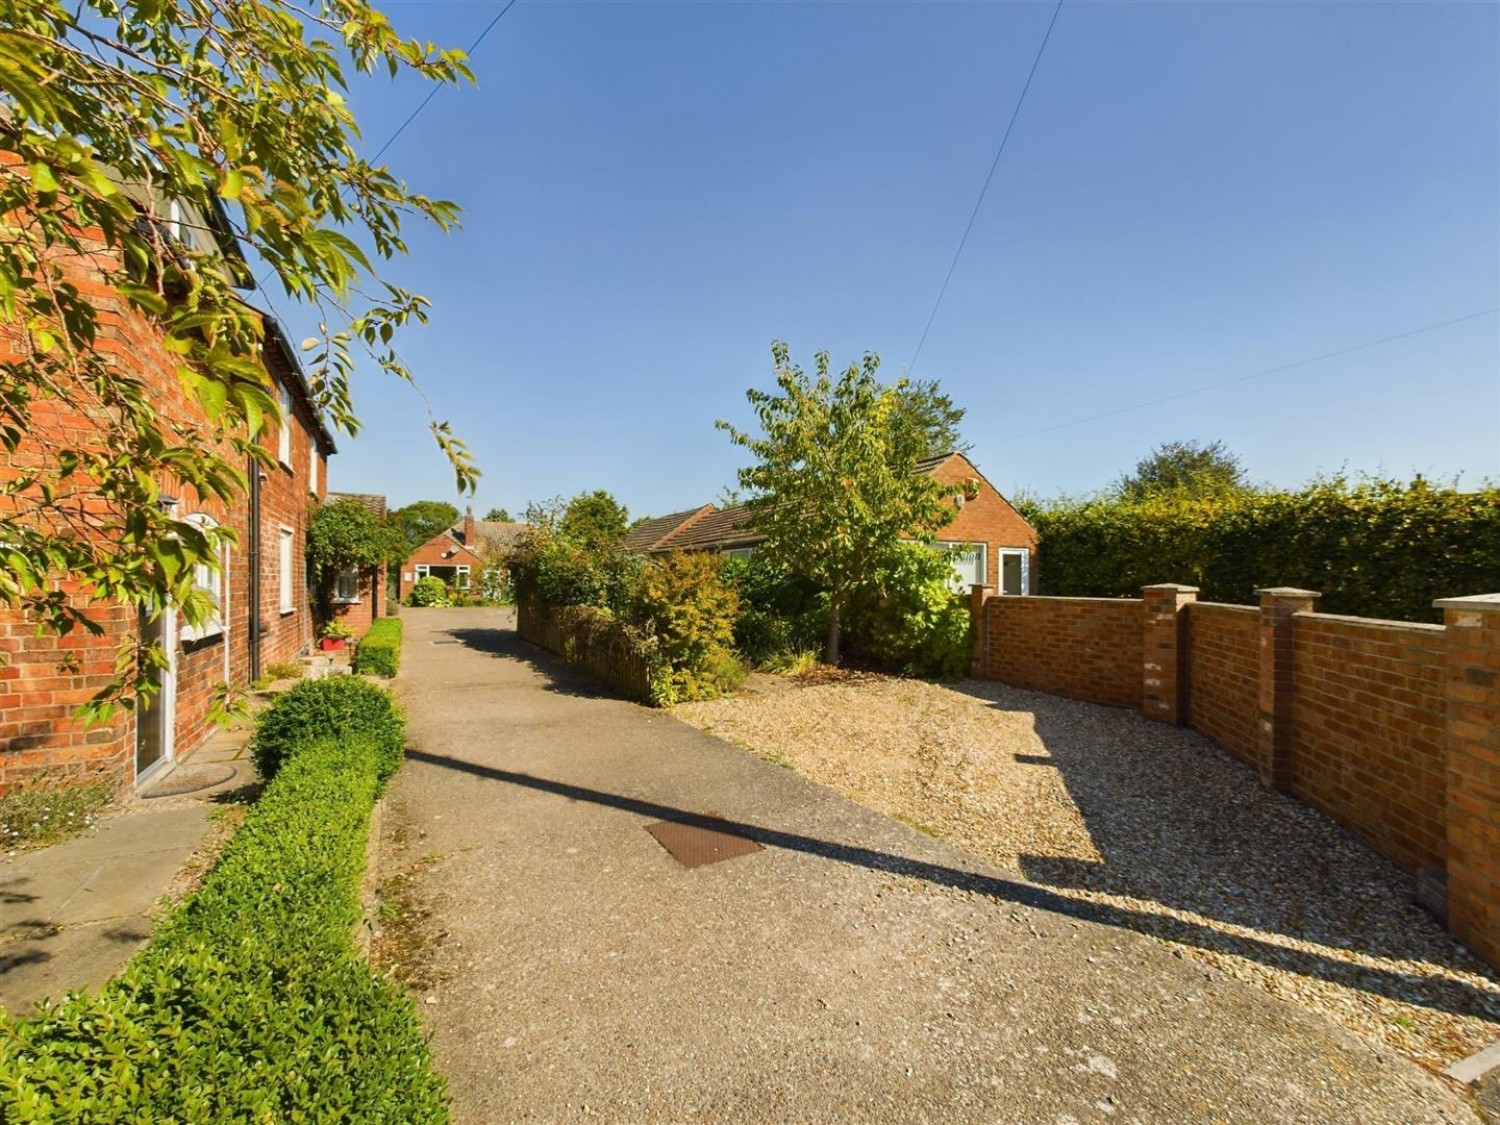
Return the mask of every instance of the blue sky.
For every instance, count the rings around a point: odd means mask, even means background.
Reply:
[[[1223,439],[1256,479],[1285,486],[1336,469],[1500,478],[1500,319],[1493,314],[1375,348],[1099,420],[1051,427],[1500,306],[1500,9],[1490,4],[1071,3],[1066,4],[914,373],[938,381],[969,412],[963,429],[981,469],[1002,491],[1082,492],[1105,486],[1159,441]],[[749,422],[744,389],[771,383],[770,341],[784,338],[805,367],[821,347],[842,365],[873,349],[891,379],[905,372],[1052,10],[1050,4],[547,3],[519,0],[474,55],[479,88],[442,91],[384,158],[418,189],[462,204],[464,229],[448,236],[417,229],[391,276],[435,301],[433,321],[402,344],[434,408],[471,445],[485,473],[474,503],[480,510],[606,487],[639,516],[714,500],[742,458],[712,422]],[[450,471],[427,435],[421,400],[373,373],[355,391],[365,428],[330,468],[334,488],[387,493],[393,503],[455,496]],[[499,2],[386,3],[408,34],[466,46],[501,7]],[[408,80],[357,83],[353,99],[373,152],[426,92]]]

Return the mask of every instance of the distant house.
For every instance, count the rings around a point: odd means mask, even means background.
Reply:
[[[337,576],[332,594],[331,610],[334,618],[353,630],[355,636],[363,636],[381,613],[380,604],[385,594],[384,568],[378,565],[364,568],[350,566]],[[360,503],[379,519],[384,520],[389,512],[386,496],[375,494],[329,492],[325,498],[328,503],[350,500]]]
[[[466,511],[463,523],[434,536],[415,550],[399,571],[398,597],[403,603],[418,580],[428,576],[440,578],[451,590],[467,590],[487,563],[507,553],[521,542],[530,527],[526,523],[476,520],[471,506]]]
[[[953,555],[955,589],[962,590],[974,584],[989,586],[1006,595],[1033,595],[1037,589],[1036,532],[1004,496],[987,481],[966,454],[954,452],[931,457],[917,463],[917,469],[945,485],[966,486],[955,500],[959,511],[933,546],[947,548],[967,546],[971,549]],[[731,557],[750,557],[765,537],[750,528],[750,511],[743,506],[721,509],[708,505],[641,523],[625,537],[625,547],[643,554],[664,554],[675,550],[716,552]]]

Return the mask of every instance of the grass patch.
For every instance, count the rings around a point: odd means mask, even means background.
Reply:
[[[91,827],[111,801],[113,789],[109,783],[101,781],[61,786],[37,786],[13,791],[0,798],[0,847],[11,849],[33,848],[59,843]]]
[[[360,889],[371,808],[392,764],[386,725],[355,712],[342,727],[330,724],[286,750],[276,775],[198,892],[170,914],[151,943],[97,997],[80,993],[26,1021],[0,1020],[0,1120],[40,1122],[291,1122],[296,1121],[447,1122],[446,1097],[409,996],[357,955],[350,937],[361,916]],[[387,694],[360,681],[366,691]]]
[[[399,669],[403,624],[400,618],[388,617],[375,621],[366,635],[359,641],[354,660],[355,673],[374,675],[388,678],[396,675]]]

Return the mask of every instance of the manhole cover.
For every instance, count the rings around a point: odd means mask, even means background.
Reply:
[[[670,821],[663,821],[647,826],[647,830],[665,850],[687,868],[694,868],[763,850],[760,844],[746,836],[730,829],[728,823],[718,819],[714,813],[700,819],[709,824],[720,824],[722,828],[702,826],[701,822],[692,824]]]
[[[233,778],[236,772],[233,766],[223,763],[177,765],[170,773],[141,792],[140,796],[144,798],[167,797],[187,794],[210,788]]]

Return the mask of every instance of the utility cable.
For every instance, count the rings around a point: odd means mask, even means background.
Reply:
[[[384,154],[427,107],[444,86],[435,83],[425,97],[390,135],[370,159],[368,163],[373,164]],[[508,0],[499,12],[491,19],[466,50],[466,55],[471,57],[498,23],[515,4],[518,0]],[[275,270],[268,269],[256,280],[256,288],[264,294],[264,284]],[[341,195],[348,190],[347,186],[340,191]]]
[[[1244,375],[1203,385],[1168,395],[1033,430],[1015,433],[975,444],[986,445],[1035,436],[1106,418],[1280,373],[1391,343],[1473,320],[1500,312],[1500,306],[1483,310],[1369,341]]]
[[[907,371],[908,375],[913,371],[945,295],[967,241],[1027,95],[1060,13],[1064,0],[1058,0],[1003,135],[987,175],[946,274]]]

